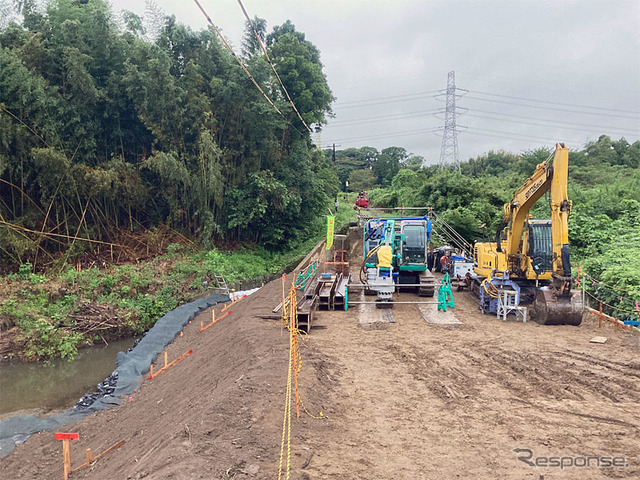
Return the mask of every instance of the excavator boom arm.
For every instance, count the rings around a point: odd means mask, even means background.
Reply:
[[[504,224],[508,226],[507,240],[504,249],[507,255],[513,255],[521,253],[521,237],[531,208],[546,192],[550,192],[551,199],[553,267],[553,272],[562,276],[571,276],[568,248],[568,218],[571,208],[571,203],[568,199],[567,185],[568,181],[568,148],[564,144],[558,143],[554,152],[546,161],[539,164],[534,172],[515,193],[511,202],[505,205]]]
[[[551,199],[552,241],[552,246],[554,257],[553,272],[560,276],[567,277],[571,277],[571,269],[569,259],[568,218],[571,210],[572,204],[568,197],[568,153],[569,149],[562,144],[558,144],[554,155],[553,166],[553,174],[550,187]]]

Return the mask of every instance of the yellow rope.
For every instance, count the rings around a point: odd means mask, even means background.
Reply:
[[[637,316],[638,312],[634,310],[628,310],[623,308],[617,307],[614,306],[600,299],[591,293],[585,290],[585,294],[589,296],[595,300],[612,309],[615,310],[620,313],[624,313],[633,314]]]
[[[604,286],[612,290],[622,291],[623,292],[633,294],[638,294],[638,290],[627,290],[620,287],[612,286],[605,283],[583,272],[581,274],[593,282]],[[580,274],[580,272],[578,276],[579,278]]]
[[[291,411],[291,393],[292,381],[293,359],[292,341],[290,336],[290,342],[289,363],[288,372],[286,393],[284,413],[282,435],[280,455],[278,474],[278,480],[281,480],[283,472],[283,463],[284,455],[285,437],[287,442],[286,478],[289,479],[290,473],[290,451]]]
[[[288,295],[288,302],[283,302],[283,320],[287,329],[290,333],[289,356],[289,361],[285,404],[283,420],[282,436],[278,474],[278,480],[282,480],[283,476],[288,480],[290,479],[291,457],[291,415],[293,388],[293,380],[295,377],[296,385],[296,399],[299,400],[304,412],[312,418],[321,419],[327,418],[321,411],[317,417],[308,412],[298,392],[297,385],[297,375],[301,372],[302,360],[298,340],[299,335],[305,341],[308,339],[306,334],[297,329],[297,303],[296,290],[301,287],[296,287],[292,285],[292,287]],[[286,465],[285,462],[285,442],[286,444]]]

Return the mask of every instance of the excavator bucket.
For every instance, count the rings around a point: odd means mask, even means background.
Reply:
[[[551,290],[541,289],[537,291],[536,297],[531,314],[531,318],[538,323],[545,325],[572,325],[576,326],[580,325],[582,321],[583,305],[580,292],[573,292],[571,296],[563,297],[557,297]]]

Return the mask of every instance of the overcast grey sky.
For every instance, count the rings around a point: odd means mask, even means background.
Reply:
[[[435,164],[439,159],[444,115],[431,113],[444,108],[444,97],[434,98],[433,92],[446,88],[448,71],[455,71],[457,88],[469,90],[458,97],[458,142],[461,161],[499,148],[516,153],[542,146],[552,147],[556,141],[564,141],[576,149],[604,134],[633,141],[640,139],[640,0],[475,0],[410,1],[406,0],[243,1],[249,15],[267,19],[268,31],[289,19],[319,48],[326,76],[336,99],[334,106],[335,116],[315,139],[323,146],[335,143],[342,148],[370,145],[379,149],[399,145]],[[200,0],[204,8],[238,51],[245,19],[236,0]],[[158,7],[195,29],[206,28],[207,22],[192,0],[156,0]],[[116,11],[122,8],[144,15],[144,0],[110,0]]]

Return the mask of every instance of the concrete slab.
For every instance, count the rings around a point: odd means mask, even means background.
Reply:
[[[602,344],[606,342],[607,341],[607,337],[597,336],[595,337],[593,337],[590,341],[590,343],[595,343]]]
[[[429,324],[442,325],[463,325],[463,323],[456,317],[453,309],[447,309],[447,311],[438,311],[437,304],[432,304],[428,305],[420,305],[419,309],[423,317]]]

